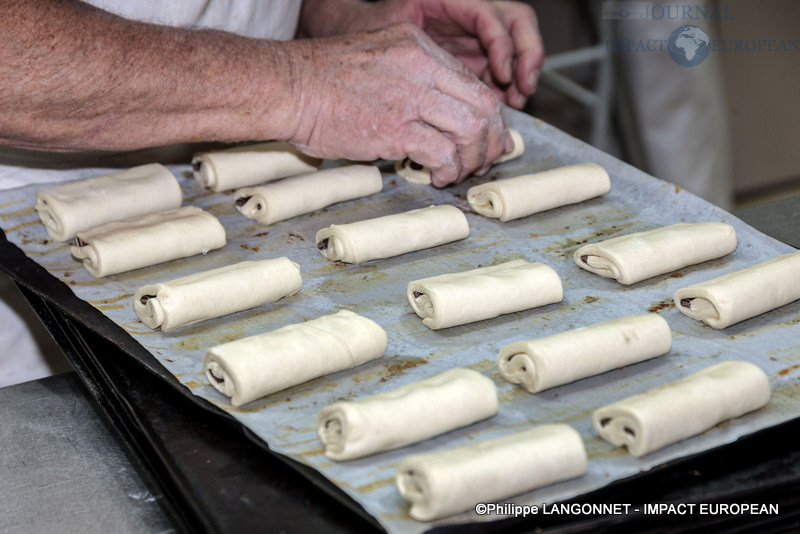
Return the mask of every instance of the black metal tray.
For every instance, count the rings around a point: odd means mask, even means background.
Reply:
[[[144,472],[161,488],[177,525],[184,531],[231,532],[243,529],[281,531],[367,532],[380,529],[362,508],[315,471],[270,451],[267,445],[226,413],[190,393],[141,346],[116,324],[73,294],[69,288],[23,254],[3,237],[0,243],[0,266],[18,285],[110,421],[141,462]],[[788,531],[800,527],[800,450],[795,437],[800,429],[800,419],[741,438],[738,442],[666,465],[580,497],[573,502],[597,504],[690,503],[762,503],[779,505],[780,515],[646,515],[640,512],[623,515],[542,515],[441,529],[462,532],[515,532],[532,530],[550,532],[691,531]]]

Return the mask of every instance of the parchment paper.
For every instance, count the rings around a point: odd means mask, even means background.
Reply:
[[[519,504],[543,504],[575,497],[667,462],[736,440],[740,436],[792,419],[800,412],[800,301],[718,332],[679,313],[671,304],[675,290],[794,250],[762,234],[722,210],[669,183],[657,180],[525,114],[507,111],[507,124],[521,131],[527,147],[524,158],[496,166],[490,174],[444,190],[409,183],[393,174],[391,164],[383,163],[385,190],[370,198],[351,201],[265,227],[241,216],[234,208],[232,192],[207,193],[188,176],[189,164],[170,168],[181,179],[186,204],[197,205],[218,216],[228,232],[228,245],[208,254],[95,280],[69,254],[68,244],[50,242],[33,209],[36,185],[0,193],[0,222],[10,241],[131,334],[192,392],[227,411],[267,442],[271,449],[317,469],[356,500],[390,532],[419,532],[434,525],[499,519],[470,512],[427,525],[411,520],[394,484],[395,467],[406,455],[453,447],[510,433],[541,423],[564,422],[573,426],[585,441],[590,460],[588,475],[507,500]],[[489,420],[410,447],[351,462],[336,463],[325,458],[314,428],[315,413],[332,401],[363,398],[458,366],[474,369],[491,378],[498,386],[501,403],[499,414]],[[345,308],[374,320],[388,331],[389,345],[385,356],[371,363],[306,383],[236,409],[207,383],[201,371],[202,355],[207,347],[333,312]],[[593,409],[680,377],[727,358],[756,362],[770,377],[774,396],[766,408],[639,459],[601,440],[590,426]],[[673,328],[673,348],[668,355],[534,395],[503,381],[494,365],[498,350],[505,345],[625,315],[649,312],[662,314]],[[165,333],[153,331],[137,320],[132,305],[132,295],[141,285],[168,280],[247,259],[263,259],[285,256],[300,264],[304,282],[301,293],[266,306]],[[405,287],[411,280],[505,262],[519,257],[553,266],[564,282],[564,302],[464,326],[435,331],[428,330],[406,302]],[[736,226],[740,247],[727,257],[625,287],[577,268],[571,254],[584,243],[669,224],[720,220]],[[472,231],[468,239],[440,247],[355,266],[328,262],[316,249],[313,236],[322,227],[443,203],[456,205],[466,212]],[[465,199],[467,187],[487,181],[584,161],[601,163],[611,175],[612,191],[603,197],[505,223],[471,213]],[[71,179],[104,173],[102,169],[64,171]]]

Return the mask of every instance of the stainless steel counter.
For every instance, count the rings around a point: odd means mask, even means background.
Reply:
[[[0,514],[0,532],[41,533],[82,532],[86,533],[103,532],[131,533],[176,531],[171,520],[162,507],[160,490],[140,475],[141,468],[98,411],[74,371],[38,380],[0,389]]]

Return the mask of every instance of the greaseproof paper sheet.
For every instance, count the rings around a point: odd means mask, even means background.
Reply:
[[[232,414],[277,452],[316,469],[353,498],[391,532],[420,532],[436,525],[500,519],[469,512],[431,523],[412,521],[393,481],[397,465],[407,455],[454,447],[511,433],[539,424],[563,422],[572,425],[584,439],[589,457],[588,475],[506,500],[520,505],[550,503],[578,496],[676,459],[732,442],[741,436],[792,419],[800,412],[800,301],[719,331],[679,314],[671,300],[676,290],[794,250],[751,228],[728,213],[671,184],[653,178],[527,115],[507,110],[507,124],[521,132],[527,148],[523,158],[498,165],[489,174],[443,190],[410,183],[394,174],[390,163],[383,163],[384,192],[264,227],[240,215],[233,206],[233,192],[207,193],[191,178],[189,164],[171,167],[184,188],[184,204],[196,205],[218,216],[228,234],[228,245],[214,252],[96,280],[69,253],[69,245],[51,242],[33,210],[38,184],[0,193],[0,224],[11,242],[123,328],[196,395]],[[315,416],[320,409],[337,400],[361,399],[455,367],[473,368],[492,379],[499,389],[500,411],[495,417],[422,443],[351,462],[336,463],[326,458],[316,435]],[[387,354],[375,361],[285,390],[237,409],[207,383],[200,364],[208,347],[342,310],[348,309],[378,322],[389,334]],[[594,409],[664,383],[673,381],[721,360],[749,360],[767,372],[773,389],[772,401],[764,409],[639,459],[597,437],[590,418]],[[498,350],[508,344],[628,315],[651,312],[665,317],[674,333],[670,354],[534,395],[504,381],[495,367]],[[297,294],[268,305],[164,333],[152,330],[137,320],[131,296],[142,285],[165,281],[245,260],[276,258],[285,255],[300,265],[304,288]],[[425,327],[406,301],[405,287],[412,280],[520,259],[549,264],[560,275],[565,290],[563,302],[435,332]],[[669,224],[707,221],[724,221],[736,227],[740,244],[733,255],[627,286],[588,272],[575,266],[571,255],[583,244]],[[313,236],[323,227],[421,208],[433,204],[453,204],[466,212],[471,229],[470,238],[440,247],[356,265],[329,262],[318,252]],[[603,165],[611,176],[612,190],[605,196],[505,223],[470,212],[465,192],[473,184],[590,160]],[[102,174],[105,169],[63,171],[70,179]]]

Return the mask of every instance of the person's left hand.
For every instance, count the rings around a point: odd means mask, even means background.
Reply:
[[[311,29],[312,33],[331,35],[371,29],[395,22],[410,22],[418,26],[431,36],[436,43],[456,57],[480,79],[495,91],[500,101],[516,108],[522,108],[527,100],[536,90],[539,75],[544,59],[544,51],[535,13],[526,3],[511,1],[467,0],[384,0],[376,3],[364,4],[344,1],[338,5],[336,15],[330,12],[322,15],[320,11],[312,9],[304,13],[304,21]],[[348,11],[348,6],[359,13]]]

